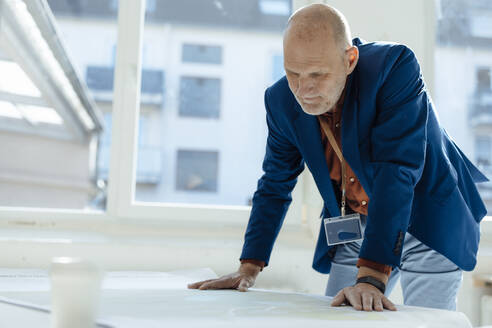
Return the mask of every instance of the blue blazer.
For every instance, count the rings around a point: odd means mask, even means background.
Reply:
[[[486,208],[476,188],[476,183],[489,181],[467,158],[440,125],[432,102],[427,92],[415,54],[404,45],[378,42],[366,43],[356,37],[352,43],[359,48],[360,58],[355,70],[348,76],[347,89],[342,112],[342,152],[370,199],[365,234],[359,256],[363,258],[395,267],[400,265],[403,236],[408,231],[426,245],[442,254],[464,270],[474,270],[480,235],[479,223],[486,214]],[[304,113],[288,87],[287,79],[283,77],[265,91],[265,101],[268,135],[263,167],[264,173],[259,180],[254,197],[241,258],[262,260],[268,264],[272,248],[292,199],[291,193],[305,164],[309,167],[324,202],[322,217],[339,216],[340,212],[323,149],[317,117]],[[329,273],[334,252],[327,244],[324,230],[321,226],[312,267],[322,273]]]

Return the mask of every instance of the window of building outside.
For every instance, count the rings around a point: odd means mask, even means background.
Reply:
[[[492,178],[491,147],[492,127],[492,96],[491,79],[492,57],[492,2],[485,0],[441,0],[436,2],[437,14],[435,58],[435,86],[434,99],[442,124],[465,154],[490,178]],[[492,182],[478,184],[481,195],[490,211],[492,207]]]
[[[183,44],[182,49],[182,62],[199,63],[218,64],[222,64],[222,47],[218,46],[207,45],[191,44]]]
[[[184,117],[207,118],[218,119],[220,115],[221,85],[221,80],[216,78],[188,77],[185,76],[180,78],[179,116]]]
[[[292,8],[290,0],[213,0],[159,1],[147,0],[144,31],[145,55],[143,59],[137,167],[134,199],[141,202],[240,205],[248,205],[261,173],[267,133],[263,100],[264,90],[282,76],[282,32]],[[54,21],[35,21],[39,28],[49,32],[52,22],[65,49],[50,49],[72,87],[78,84],[69,77],[77,76],[88,88],[74,89],[81,103],[66,105],[64,97],[57,95],[59,86],[45,82],[41,70],[50,71],[48,61],[36,56],[47,52],[25,49],[19,51],[22,40],[8,39],[0,45],[0,64],[2,72],[8,72],[9,80],[0,83],[0,134],[3,150],[10,155],[1,157],[0,164],[1,171],[0,206],[67,208],[105,208],[111,129],[111,115],[113,99],[114,48],[117,38],[117,1],[109,0],[47,0],[54,16]],[[436,0],[435,86],[433,96],[441,123],[468,157],[478,165],[487,176],[492,177],[489,148],[492,131],[492,2],[485,0]],[[217,153],[214,192],[204,192],[178,187],[192,185],[180,176],[191,176],[196,168],[190,162],[203,160],[198,154],[178,160],[183,150]],[[27,29],[25,20],[33,14],[25,10],[20,16],[4,17],[3,21],[23,35]],[[492,183],[480,183],[479,188],[488,207],[492,209]],[[49,33],[40,33],[45,45],[50,46]],[[64,63],[68,57],[73,70]],[[197,175],[214,176],[200,171]]]
[[[272,78],[275,82],[281,78],[285,75],[283,61],[283,55],[281,54],[277,54],[279,55],[274,55],[272,59],[273,63],[272,64]]]
[[[9,79],[0,79],[0,142],[3,154],[0,158],[0,206],[42,208],[77,209],[105,209],[106,185],[99,178],[97,163],[97,148],[100,134],[104,134],[105,126],[102,113],[109,111],[107,99],[98,95],[108,84],[112,73],[104,69],[110,66],[111,50],[109,45],[115,43],[117,34],[116,17],[109,9],[107,1],[88,1],[48,0],[49,9],[41,8],[44,12],[37,10],[21,1],[1,3],[0,32],[11,31],[3,33],[0,45],[0,72]],[[87,83],[86,77],[102,77],[100,81],[93,81],[88,89],[83,86]]]
[[[485,92],[490,91],[492,90],[491,73],[491,68],[489,67],[481,67],[477,69],[477,74],[476,78],[477,84],[477,90],[481,92]]]
[[[139,114],[148,116],[145,129],[140,121],[139,131],[144,128],[152,147],[145,162],[138,160],[134,200],[138,202],[202,204],[211,205],[249,205],[259,179],[263,172],[261,167],[264,155],[267,132],[264,103],[264,90],[283,75],[282,48],[282,35],[285,24],[292,10],[290,0],[190,0],[183,1],[157,0],[153,12],[146,15],[144,31],[146,66],[166,73],[162,86],[141,96],[162,96],[162,102],[150,104],[142,100]],[[153,174],[156,178],[153,183],[141,181],[138,173],[147,171],[143,164],[155,161]],[[139,158],[143,146],[138,145]]]
[[[491,165],[491,137],[488,135],[484,136],[477,136],[475,140],[475,156],[476,154],[475,160],[478,166],[481,167],[487,167]]]
[[[157,0],[146,0],[146,13],[152,13],[154,10],[155,12],[156,2]],[[108,7],[113,11],[117,13],[119,0],[109,0]],[[103,3],[105,2],[104,0]]]
[[[271,15],[286,16],[290,15],[291,8],[289,2],[281,0],[260,0],[259,3],[259,8],[262,13],[265,14]]]
[[[189,192],[194,191],[217,192],[217,184],[218,162],[219,156],[218,152],[214,151],[182,150],[177,150],[176,175],[176,190]]]

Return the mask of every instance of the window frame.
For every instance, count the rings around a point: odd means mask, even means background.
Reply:
[[[207,44],[204,42],[193,43],[183,42],[181,45],[181,63],[190,64],[214,65],[223,65],[223,57],[224,49],[222,45],[212,44]],[[201,49],[202,47],[207,48],[218,48],[219,50],[219,55],[218,62],[212,61],[202,61],[194,59],[195,60],[186,60],[186,51],[185,51],[188,47],[191,48],[197,48]]]
[[[115,81],[114,90],[112,142],[108,190],[107,213],[118,218],[142,218],[164,220],[182,219],[187,222],[200,221],[221,223],[228,222],[236,222],[242,224],[248,220],[250,210],[249,206],[200,205],[196,204],[154,203],[135,201],[135,181],[138,128],[138,120],[140,112],[140,89],[142,66],[142,52],[144,25],[144,0],[136,1],[121,1],[118,18],[118,43],[115,70]]]
[[[118,11],[118,39],[117,43],[114,83],[114,97],[112,117],[112,128],[108,190],[106,211],[7,207],[0,207],[0,220],[8,225],[46,227],[45,221],[63,223],[72,222],[83,227],[104,230],[104,223],[124,222],[128,220],[135,220],[139,222],[157,222],[161,224],[173,226],[189,226],[194,224],[220,228],[229,225],[244,227],[249,218],[251,206],[212,205],[171,203],[154,203],[134,201],[138,137],[138,127],[140,108],[140,89],[142,69],[142,57],[145,5],[145,0],[120,0]],[[316,186],[305,176],[309,173],[307,167],[300,177],[293,194],[293,200],[284,224],[291,226],[300,226],[302,215],[318,205],[319,200],[312,200],[312,194],[317,192]],[[492,234],[492,219],[488,217],[483,221],[484,230]],[[311,2],[307,0],[293,0],[293,9]]]
[[[114,99],[113,103],[110,160],[106,211],[98,210],[59,209],[0,206],[0,219],[9,225],[28,225],[41,226],[45,221],[56,222],[77,222],[84,226],[94,222],[121,222],[134,219],[143,222],[157,220],[162,223],[170,222],[184,224],[209,222],[209,224],[243,226],[247,223],[252,206],[210,205],[174,203],[158,203],[140,202],[134,200],[138,136],[138,120],[140,112],[140,90],[142,70],[142,58],[145,6],[145,0],[120,0],[118,11],[118,36],[116,50],[114,85]],[[300,224],[300,201],[293,201],[290,212],[295,212],[297,219],[292,221],[296,225]],[[300,180],[296,189],[302,190]],[[285,224],[290,225],[290,220],[286,220]]]

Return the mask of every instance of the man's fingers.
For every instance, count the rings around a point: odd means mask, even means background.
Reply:
[[[373,299],[374,309],[374,310],[379,311],[383,311],[383,309],[382,298],[380,297],[376,297]]]
[[[338,306],[342,305],[345,301],[345,296],[343,288],[342,290],[338,292],[332,300],[331,306]]]
[[[201,285],[198,289],[201,290],[215,289],[219,289],[223,288],[221,283],[222,282],[221,279],[215,279]]]
[[[203,285],[199,287],[200,290],[215,289],[237,289],[240,283],[240,277],[231,277],[227,276],[225,277],[219,278],[203,284]]]
[[[361,309],[362,311],[361,296],[361,295],[353,289],[349,289],[348,291],[345,291],[345,296],[348,301],[352,306],[355,309],[360,311]]]
[[[366,311],[372,311],[373,309],[373,298],[372,294],[368,293],[363,293],[362,296],[362,302],[363,310]]]
[[[223,289],[228,287],[225,287],[227,280],[219,279],[218,279],[202,284],[199,288],[200,290],[217,289]]]
[[[246,292],[251,285],[252,285],[250,281],[247,279],[241,279],[240,283],[238,287],[238,290],[241,292]]]
[[[382,301],[384,308],[388,309],[392,311],[397,311],[397,309],[395,305],[388,299],[384,296],[382,297]]]
[[[188,285],[187,287],[190,289],[196,289],[198,288],[205,283],[207,283],[216,279],[210,279],[208,280],[202,281],[189,284]]]
[[[188,285],[188,288],[193,289],[205,290],[212,289],[238,289],[241,291],[245,291],[253,285],[255,278],[247,276],[242,276],[238,274],[231,274],[229,275],[223,276],[217,279],[212,279],[194,283]]]

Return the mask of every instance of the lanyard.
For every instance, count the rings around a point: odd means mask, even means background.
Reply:
[[[341,176],[342,184],[342,189],[341,210],[341,216],[345,216],[346,192],[346,174],[345,161],[342,153],[328,124],[324,118],[320,117],[320,122],[323,129],[331,145],[337,156],[341,160],[342,178]]]

